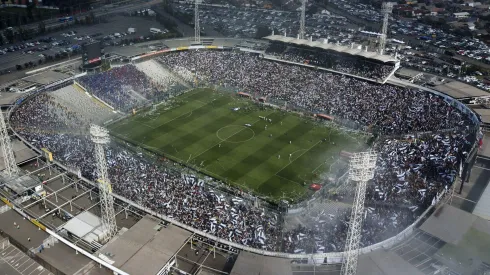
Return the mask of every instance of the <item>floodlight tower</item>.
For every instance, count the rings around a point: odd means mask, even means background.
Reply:
[[[384,53],[386,43],[388,26],[389,20],[389,15],[391,14],[393,7],[393,3],[391,2],[384,2],[382,5],[383,22],[382,29],[382,33],[380,39],[379,47],[378,51],[380,55]]]
[[[356,275],[358,258],[358,252],[362,229],[363,216],[364,208],[364,204],[367,182],[373,178],[378,154],[373,151],[355,153],[350,160],[349,179],[357,183],[355,198],[353,203],[352,210],[345,248],[345,254],[343,258],[342,270],[341,274],[346,275]]]
[[[10,137],[8,134],[7,128],[3,114],[0,110],[0,144],[2,147],[4,159],[5,167],[4,173],[11,178],[19,173],[19,168],[17,167],[12,147]]]
[[[203,0],[195,0],[195,41],[196,43],[200,43],[200,32],[199,15],[199,2]]]
[[[106,242],[117,233],[117,228],[114,209],[112,193],[112,188],[108,177],[106,157],[104,147],[104,145],[108,144],[110,140],[108,130],[97,125],[91,125],[90,130],[91,138],[95,145],[95,154],[99,188],[99,192],[101,208],[102,224],[104,231],[104,237]]]
[[[306,0],[301,0],[302,3],[301,8],[300,28],[299,33],[299,39],[304,39],[305,35],[305,16],[306,4]]]

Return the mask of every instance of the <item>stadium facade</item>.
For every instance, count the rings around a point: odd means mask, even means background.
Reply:
[[[224,247],[238,251],[247,251],[249,257],[269,257],[301,261],[316,265],[325,264],[334,264],[342,262],[343,252],[303,254],[293,254],[269,251],[250,247],[217,237],[212,234],[195,229],[170,217],[165,216],[118,195],[113,193],[115,199],[133,208],[173,225],[190,233],[193,239],[203,238],[212,241],[215,245],[219,243]],[[390,79],[394,72],[399,66],[399,61],[385,56],[381,56],[352,48],[317,43],[313,45],[309,42],[283,38],[276,36],[267,39],[287,43],[294,43],[303,47],[319,47],[344,53],[365,58],[372,58],[379,62],[393,62],[393,71],[383,80],[361,78],[361,79],[375,82],[388,83],[395,85],[402,85],[423,90],[438,96],[462,113],[468,115],[477,129],[480,122],[478,117],[462,103],[440,92],[413,84]],[[313,67],[320,70],[324,69],[310,64],[301,64],[285,60],[279,60],[272,56],[268,56],[261,50],[240,46],[244,44],[255,42],[222,38],[211,40],[213,45],[203,46],[195,46],[190,39],[183,39],[164,41],[168,45],[174,45],[166,49],[130,56],[131,63],[135,63],[173,52],[197,50],[218,50],[252,52],[263,55],[264,58],[286,63],[293,63],[298,66]],[[387,249],[399,243],[411,235],[415,227],[433,211],[433,207],[428,207],[415,222],[397,235],[370,246],[365,247],[360,250],[360,254],[366,254],[383,248]],[[42,93],[56,90],[66,86],[73,85],[84,73],[48,84],[38,88],[17,100],[13,107],[9,109],[8,118],[12,116],[21,105]],[[90,254],[93,259],[115,272],[121,274],[128,274],[126,270],[112,266],[111,260],[101,254],[97,257],[89,251],[83,254]],[[20,134],[14,131],[17,138],[41,155],[44,155],[43,151],[35,146]],[[472,159],[468,159],[461,173],[462,179],[467,179],[471,170]],[[176,262],[174,257],[169,257],[166,265],[155,274],[165,274],[170,270],[170,266]],[[39,227],[63,242],[69,242],[50,228],[40,225]],[[54,158],[53,163],[68,173],[73,173],[72,169]],[[97,184],[80,175],[75,175],[88,186],[97,186]],[[416,137],[428,133],[409,133]],[[439,194],[438,200],[444,196],[446,190]],[[331,69],[325,69],[332,72],[344,74]],[[264,265],[270,263],[272,261],[264,261]],[[475,155],[473,151],[468,155]],[[259,44],[264,41],[255,41]],[[473,149],[478,147],[472,145]],[[18,211],[22,211],[19,206]],[[359,77],[354,75],[350,77]]]

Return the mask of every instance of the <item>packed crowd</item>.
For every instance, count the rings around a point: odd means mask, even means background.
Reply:
[[[119,110],[127,111],[144,103],[159,98],[165,92],[178,86],[171,75],[160,68],[158,64],[150,60],[134,65],[127,65],[113,68],[105,72],[97,74],[90,74],[79,78],[79,82],[92,93],[113,107]],[[178,88],[183,89],[182,85]]]
[[[154,85],[157,90],[165,90],[169,87],[177,85],[177,82],[170,72],[166,71],[159,63],[154,60],[147,60],[147,61],[136,63],[135,66],[137,69],[147,75]]]
[[[257,97],[262,96],[270,100],[275,100],[288,103],[288,105],[349,120],[389,135],[441,129],[448,129],[467,125],[470,121],[441,98],[427,92],[388,85],[379,85],[344,76],[297,66],[268,61],[256,55],[230,52],[186,51],[160,57],[160,61],[170,68],[185,68],[189,71],[195,71],[198,81],[206,83],[236,88]]]
[[[304,226],[300,225],[292,230],[285,232],[283,239],[283,250],[292,253],[324,253],[342,251],[344,248],[348,230],[348,223],[350,219],[350,208],[341,208],[332,213],[328,214],[324,211],[312,217],[313,223]],[[420,212],[407,208],[390,205],[378,206],[371,206],[367,201],[365,210],[366,214],[363,223],[360,246],[365,247],[382,241],[390,237],[395,235],[408,226],[414,221]]]
[[[266,54],[272,55],[284,60],[312,65],[334,70],[341,72],[371,79],[382,80],[389,76],[394,69],[393,64],[378,63],[344,55],[341,55],[334,52],[324,51],[316,51],[303,49],[292,47],[286,47],[279,44],[271,44],[270,47],[266,50]]]
[[[355,120],[367,126],[378,127],[382,134],[405,134],[416,131],[439,130],[458,127],[453,131],[415,138],[407,135],[402,139],[388,139],[376,145],[379,155],[375,177],[369,186],[366,197],[366,211],[362,239],[362,246],[374,244],[401,231],[415,219],[433,201],[436,194],[452,183],[461,161],[467,154],[472,138],[466,129],[470,124],[467,118],[440,98],[431,94],[419,91],[372,84],[341,76],[263,60],[258,57],[236,53],[200,52],[183,52],[162,57],[160,61],[171,69],[179,68],[180,72],[194,72],[199,81],[239,87],[252,94],[260,94],[314,111],[319,111]],[[340,209],[335,213],[319,213],[312,217],[315,223],[283,231],[281,214],[254,207],[250,201],[227,193],[222,193],[210,187],[211,177],[200,178],[176,164],[166,160],[153,162],[127,149],[121,145],[113,143],[107,150],[109,174],[115,192],[138,203],[186,224],[228,240],[253,247],[293,253],[342,251],[344,245],[350,213],[350,209]],[[79,167],[83,175],[90,179],[96,179],[93,155],[93,146],[88,136],[76,134],[81,125],[86,125],[91,121],[60,103],[56,103],[51,93],[42,93],[24,103],[16,110],[11,119],[12,127],[38,147],[45,147],[54,153],[56,159],[71,167]],[[343,193],[337,199],[342,200]]]
[[[112,110],[105,106],[101,104],[94,104],[94,99],[89,97],[79,89],[73,85],[69,85],[53,92],[52,95],[54,100],[62,105],[66,106],[68,109],[80,114],[83,117],[91,123],[101,124],[111,119],[115,115]]]

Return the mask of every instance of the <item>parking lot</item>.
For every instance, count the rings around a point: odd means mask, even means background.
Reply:
[[[219,7],[204,5],[200,7],[200,18],[201,24],[206,27],[202,30],[207,33],[209,28],[218,31],[228,37],[255,38],[258,28],[262,26],[277,30],[282,35],[285,31],[288,36],[296,36],[299,27],[300,15],[300,11],[282,11],[256,8],[232,7]],[[334,41],[338,41],[342,43],[350,43],[351,33],[354,32],[354,25],[350,24],[345,17],[328,14],[320,12],[312,15],[306,14],[306,33],[316,39],[329,37]],[[194,9],[193,5],[176,4],[172,7],[180,12],[190,16],[194,13]]]
[[[4,240],[0,240],[0,271],[2,275],[51,275],[53,274],[37,263],[17,248],[9,243],[5,238]]]
[[[23,65],[28,62],[38,65],[40,59],[44,59],[49,55],[54,56],[57,54],[67,54],[80,47],[83,43],[91,41],[92,39],[103,40],[103,36],[114,35],[116,32],[121,34],[121,38],[111,38],[104,41],[110,44],[117,43],[126,38],[147,37],[150,33],[150,28],[157,28],[163,30],[164,26],[155,21],[152,17],[147,18],[135,16],[116,15],[106,19],[108,23],[103,23],[85,26],[77,26],[61,31],[38,37],[29,41],[8,45],[0,46],[0,50],[6,54],[0,54],[0,72],[16,70],[16,65]],[[137,33],[125,35],[123,33],[128,32],[128,28],[135,28]],[[61,34],[75,32],[72,36],[64,36]],[[9,51],[9,48],[15,49],[14,47],[18,49],[14,51]]]

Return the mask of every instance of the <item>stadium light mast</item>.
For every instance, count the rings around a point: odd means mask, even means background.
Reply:
[[[362,228],[364,208],[364,204],[367,182],[373,178],[376,165],[377,155],[378,154],[373,151],[354,153],[350,160],[349,179],[357,183],[356,191],[351,213],[350,224],[347,236],[341,274],[344,275],[356,275],[359,251],[359,245],[362,232]]]
[[[195,0],[195,41],[196,43],[200,43],[200,30],[199,13],[199,2],[203,0]]]
[[[300,28],[299,33],[299,39],[304,39],[305,35],[305,18],[306,4],[306,0],[301,0],[302,3],[301,8]]]
[[[382,5],[383,23],[382,27],[382,31],[380,39],[379,47],[378,51],[380,55],[384,53],[386,43],[388,26],[389,20],[389,15],[391,14],[393,7],[393,3],[391,2],[384,2]]]
[[[3,112],[0,111],[0,144],[2,147],[4,159],[5,167],[4,173],[8,176],[11,177],[15,176],[19,174],[19,169],[16,164],[15,158],[12,147],[10,137],[8,134],[8,132]]]
[[[97,125],[91,125],[90,130],[91,138],[95,146],[95,154],[98,180],[101,209],[102,226],[104,230],[104,240],[107,241],[117,233],[117,226],[116,224],[112,193],[112,188],[108,176],[106,157],[104,147],[110,140],[107,129],[104,128]]]

